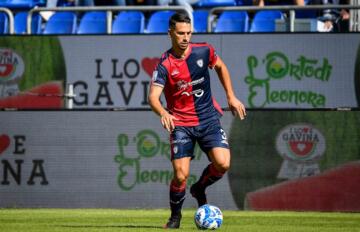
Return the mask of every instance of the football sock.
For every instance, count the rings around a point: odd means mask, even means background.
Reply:
[[[200,178],[196,184],[198,189],[205,191],[205,189],[209,186],[213,184],[222,178],[224,174],[224,172],[219,172],[211,162],[204,170]]]
[[[175,180],[172,180],[171,184],[170,185],[170,200],[171,216],[177,216],[182,213],[181,212],[182,206],[185,199],[186,187],[186,182],[183,183],[179,185]]]

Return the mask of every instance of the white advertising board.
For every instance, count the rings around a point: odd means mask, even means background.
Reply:
[[[0,135],[0,207],[37,207],[88,208],[96,207],[113,208],[167,208],[169,204],[169,184],[173,176],[170,158],[170,147],[167,133],[161,126],[158,117],[148,111],[143,112],[85,111],[71,112],[61,111],[38,112],[1,112],[0,120],[7,123],[1,124]],[[237,209],[229,185],[228,176],[226,176],[208,191],[209,199],[224,208]],[[196,148],[195,157],[192,163],[188,186],[197,180],[208,163],[206,155]],[[196,203],[187,190],[187,198],[184,207],[196,207]],[[233,116],[227,114],[224,118],[224,129],[228,131]]]
[[[194,42],[209,42],[216,48],[217,52],[227,65],[230,71],[235,91],[249,108],[320,108],[357,107],[356,90],[360,87],[354,85],[355,73],[357,50],[360,43],[360,37],[356,34],[255,34],[232,34],[227,35],[197,35],[192,38]],[[74,108],[149,108],[147,101],[147,96],[151,74],[162,53],[170,47],[170,42],[168,36],[164,35],[142,36],[109,36],[59,37],[63,49],[67,72],[67,82],[74,84],[76,95]],[[226,97],[214,71],[210,73],[214,79],[212,85],[213,94],[222,107],[227,107]]]

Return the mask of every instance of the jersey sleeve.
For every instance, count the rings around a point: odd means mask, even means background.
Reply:
[[[156,85],[164,87],[167,79],[168,73],[166,69],[163,65],[159,64],[158,65],[154,71],[152,77],[152,85]]]
[[[218,57],[214,48],[212,45],[208,44],[209,50],[210,48],[209,57],[209,66],[210,68],[214,68],[215,65]]]

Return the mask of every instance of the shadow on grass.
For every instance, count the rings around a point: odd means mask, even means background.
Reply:
[[[141,228],[158,229],[163,229],[163,227],[162,226],[158,226],[142,225],[58,225],[59,227],[68,228],[132,228],[137,229]]]

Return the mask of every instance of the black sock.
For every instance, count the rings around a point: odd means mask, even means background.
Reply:
[[[181,213],[182,206],[185,199],[186,187],[186,182],[182,184],[179,185],[176,181],[173,180],[170,185],[170,200],[171,216],[173,216],[180,215]]]
[[[196,184],[198,189],[204,191],[209,186],[213,184],[219,180],[223,177],[224,173],[218,171],[213,164],[214,163],[211,163],[205,168],[200,178]]]

